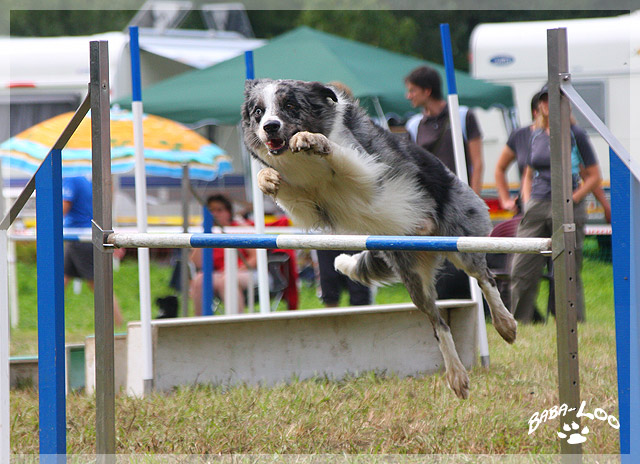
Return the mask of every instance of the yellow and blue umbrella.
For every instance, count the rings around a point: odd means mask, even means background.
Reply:
[[[152,176],[182,177],[182,165],[186,163],[189,167],[190,179],[211,180],[232,170],[230,159],[222,149],[197,133],[174,121],[153,115],[143,114],[144,151],[146,174]],[[31,174],[35,172],[71,119],[74,113],[68,112],[37,124],[0,144],[0,157],[4,165]],[[126,110],[112,109],[110,118],[112,169],[113,174],[133,172],[135,163],[132,113]],[[91,171],[91,120],[89,112],[62,151],[63,176],[89,175]]]

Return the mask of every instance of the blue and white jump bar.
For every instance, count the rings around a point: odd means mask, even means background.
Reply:
[[[464,237],[422,236],[336,235],[276,234],[157,234],[131,233],[112,233],[107,238],[107,244],[120,248],[241,248],[274,249],[365,250],[414,251],[501,253],[551,253],[551,238]]]

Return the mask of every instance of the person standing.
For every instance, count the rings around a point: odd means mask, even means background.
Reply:
[[[531,103],[531,108],[532,124],[519,128],[511,132],[498,160],[495,170],[495,177],[496,185],[500,206],[505,210],[518,214],[521,210],[520,203],[520,195],[514,198],[510,196],[508,185],[506,177],[506,171],[514,160],[517,164],[519,179],[521,179],[525,168],[530,146],[531,136],[535,129],[535,122],[537,119],[540,93],[536,92],[532,98]]]
[[[449,118],[449,110],[447,102],[443,99],[441,78],[437,71],[427,66],[422,66],[412,71],[405,79],[406,97],[411,103],[413,107],[421,109],[421,113],[408,120],[406,128],[415,143],[433,154],[445,164],[452,172],[456,173],[455,156]],[[474,113],[466,107],[460,107],[461,114],[465,152],[469,185],[479,195],[481,194],[484,165],[482,147],[482,133]]]
[[[524,215],[518,227],[517,237],[551,237],[553,232],[552,225],[551,184],[551,157],[549,127],[548,87],[544,86],[540,92],[539,115],[536,125],[536,130],[532,133],[530,151],[523,177],[521,192],[524,208]],[[586,133],[576,126],[572,125],[572,153],[573,158],[580,157],[573,163],[576,165],[572,174],[573,192],[572,196],[576,237],[575,260],[576,258],[577,311],[578,321],[585,321],[584,290],[581,277],[582,257],[582,248],[585,234],[586,210],[584,199],[587,195],[600,185],[601,177],[597,158]],[[544,256],[537,254],[517,254],[513,260],[511,274],[512,311],[517,319],[523,322],[532,322],[541,273],[545,260]],[[578,165],[582,167],[577,174]]]
[[[443,99],[441,78],[437,71],[427,66],[420,66],[405,77],[406,97],[411,103],[413,107],[421,109],[421,113],[410,119],[405,126],[407,131],[414,142],[434,155],[454,173],[456,173],[455,156],[447,102]],[[482,181],[484,165],[482,147],[482,134],[478,123],[472,111],[465,107],[460,107],[460,114],[463,131],[464,145],[469,186],[480,196],[482,189]],[[464,272],[455,268],[449,261],[445,261],[436,281],[437,299],[467,299],[471,297],[468,282],[468,278]]]
[[[62,187],[63,205],[63,228],[91,229],[93,212],[92,203],[92,184],[86,177],[63,177]],[[72,241],[65,242],[64,263],[64,284],[66,288],[72,279],[77,278],[84,280],[89,288],[94,292],[93,257],[93,244],[89,242]],[[124,322],[118,302],[114,295],[113,305],[114,309],[114,324],[119,327]]]

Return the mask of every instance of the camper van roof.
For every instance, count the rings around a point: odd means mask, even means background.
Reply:
[[[577,77],[583,75],[587,76],[629,73],[631,64],[630,59],[640,61],[640,10],[633,13],[616,17],[602,18],[481,24],[476,27],[472,33],[470,41],[470,47],[472,55],[472,75],[476,78],[489,79],[495,81],[523,78],[534,78],[545,79],[547,75],[546,36],[547,29],[567,27],[570,72]],[[640,70],[640,62],[634,68]]]

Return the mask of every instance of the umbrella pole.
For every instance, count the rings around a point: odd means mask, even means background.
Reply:
[[[147,208],[146,175],[144,159],[144,146],[142,120],[143,108],[141,97],[140,66],[139,57],[138,28],[132,25],[129,29],[130,35],[130,46],[132,77],[132,91],[133,99],[132,103],[135,155],[135,186],[137,229],[139,233],[147,233]],[[149,260],[149,248],[140,248],[138,254],[140,305],[144,365],[143,370],[144,392],[149,393],[153,388],[152,342],[151,335],[151,310]]]

